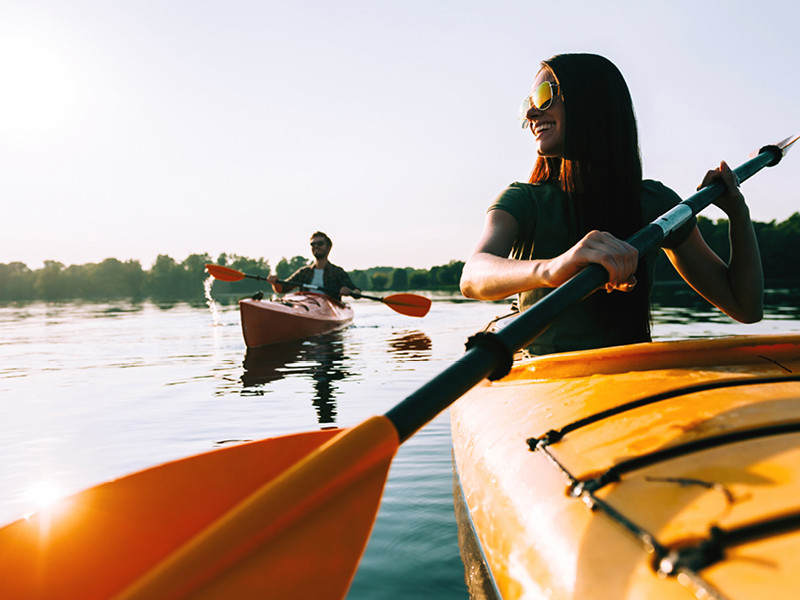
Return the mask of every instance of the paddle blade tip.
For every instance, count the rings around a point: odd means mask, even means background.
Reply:
[[[800,134],[790,136],[781,141],[766,147],[754,151],[749,154],[749,158],[753,158],[760,154],[765,148],[774,147],[781,151],[781,156],[785,156],[792,147],[792,145],[800,139]]]
[[[205,271],[215,278],[222,281],[233,282],[242,280],[245,276],[245,274],[233,269],[219,265],[213,264],[205,264]]]
[[[432,302],[430,298],[413,294],[405,294],[401,293],[388,296],[381,300],[398,313],[414,317],[423,317],[427,315],[431,307]]]
[[[776,145],[780,148],[784,155],[789,151],[794,143],[800,138],[800,134],[795,134],[797,135],[791,136],[780,142]]]

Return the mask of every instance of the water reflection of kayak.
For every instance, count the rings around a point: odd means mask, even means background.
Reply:
[[[243,386],[242,395],[251,396],[260,396],[270,392],[269,384],[288,377],[297,378],[311,382],[315,391],[311,402],[315,408],[320,426],[335,426],[337,417],[336,398],[340,393],[338,383],[352,376],[352,361],[345,353],[342,332],[333,332],[308,339],[287,341],[257,348],[248,349],[243,362],[244,371],[241,378]]]
[[[652,343],[546,356],[518,363],[508,376],[494,383],[484,382],[451,406],[454,455],[458,477],[456,510],[461,524],[459,540],[474,557],[483,554],[490,570],[468,569],[475,597],[491,597],[492,579],[503,598],[684,599],[694,597],[747,599],[796,597],[800,542],[800,334]],[[472,545],[471,533],[477,533],[478,546]]]
[[[304,291],[285,295],[280,301],[248,299],[239,301],[242,329],[247,348],[255,348],[275,343],[314,336],[344,328],[353,321],[353,308],[324,294]]]

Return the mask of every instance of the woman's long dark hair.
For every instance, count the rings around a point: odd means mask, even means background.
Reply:
[[[576,242],[591,230],[607,231],[624,240],[644,226],[641,207],[642,173],[636,119],[629,90],[623,76],[613,63],[601,56],[590,54],[562,54],[543,61],[542,68],[549,70],[558,83],[565,109],[564,158],[538,157],[529,182],[557,181],[565,192],[573,210],[574,220],[570,218],[572,242]],[[649,283],[644,259],[636,272],[637,283],[632,292],[607,294],[603,292],[593,294],[588,301],[598,318],[608,320],[622,335],[625,343],[650,341]]]

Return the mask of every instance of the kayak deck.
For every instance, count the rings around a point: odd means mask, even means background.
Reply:
[[[271,344],[320,335],[346,327],[352,322],[354,314],[352,308],[324,294],[312,292],[297,292],[283,297],[280,301],[245,299],[239,302],[241,321],[245,343],[248,348],[255,348]]]
[[[789,597],[796,592],[800,562],[800,334],[654,343],[554,355],[518,363],[508,376],[497,383],[484,382],[451,407],[454,457],[465,503],[495,583],[503,598],[686,598],[697,597],[740,598]]]

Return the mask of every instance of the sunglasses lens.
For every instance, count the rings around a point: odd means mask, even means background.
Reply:
[[[553,92],[552,87],[549,81],[545,81],[536,88],[531,96],[532,103],[537,109],[542,110],[549,108],[553,98]]]
[[[523,129],[527,128],[530,124],[527,118],[527,112],[534,107],[540,111],[548,109],[552,103],[553,97],[553,88],[551,82],[545,80],[535,89],[531,95],[526,98],[521,105],[519,118],[522,124]]]

